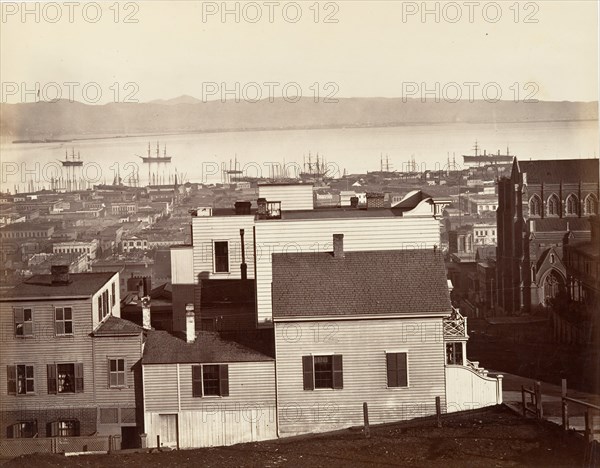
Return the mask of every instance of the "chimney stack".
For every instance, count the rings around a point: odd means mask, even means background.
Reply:
[[[190,303],[186,305],[186,343],[192,343],[196,340],[195,321],[194,304]]]
[[[334,234],[333,237],[333,254],[334,258],[344,258],[344,250],[343,241],[344,235],[342,234]]]
[[[143,328],[147,330],[151,329],[151,299],[149,295],[147,283],[147,279],[145,276],[142,280],[143,286],[143,295],[141,299],[142,305],[142,322]]]
[[[240,266],[241,272],[241,279],[246,281],[247,277],[247,265],[245,261],[245,254],[244,233],[244,229],[240,229],[241,247],[241,256],[242,261]]]
[[[69,272],[69,265],[51,265],[51,281],[52,285],[65,285],[70,283]]]

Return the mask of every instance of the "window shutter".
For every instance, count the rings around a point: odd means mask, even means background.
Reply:
[[[333,364],[333,389],[343,389],[343,374],[342,359],[342,355],[334,355],[332,360]]]
[[[47,388],[48,394],[57,394],[57,385],[56,364],[47,364]]]
[[[47,437],[54,437],[58,436],[58,422],[50,422],[52,423],[47,423]]]
[[[228,369],[228,365],[219,365],[219,376],[220,392],[220,396],[229,396],[229,390]]]
[[[8,366],[7,367],[7,393],[10,395],[16,395],[16,367],[11,365],[10,365]]]
[[[14,321],[15,333],[18,337],[23,335],[23,330],[22,325],[24,321],[24,312],[22,307],[15,307],[14,310]]]
[[[202,374],[200,365],[192,365],[192,391],[193,397],[202,397]]]
[[[398,382],[398,386],[405,387],[408,385],[407,364],[407,353],[397,353],[397,364]]]
[[[37,420],[34,420],[32,423],[32,437],[38,437],[38,427]]]
[[[302,356],[303,370],[303,380],[304,390],[314,390],[314,384],[313,361],[313,356]]]
[[[109,388],[111,387],[113,383],[111,381],[111,359],[109,358],[107,358],[107,387]]]
[[[75,392],[78,393],[83,393],[84,389],[83,370],[83,363],[77,363],[74,365],[75,371]]]
[[[81,421],[78,420],[74,421],[74,436],[80,436],[80,422]]]
[[[386,353],[387,369],[387,382],[388,387],[395,387],[399,386],[398,378],[397,357],[397,353]]]
[[[7,438],[11,439],[15,437],[14,432],[14,425],[9,425],[11,426],[7,426],[7,435],[6,433]]]

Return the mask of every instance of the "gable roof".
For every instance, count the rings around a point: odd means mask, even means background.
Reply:
[[[121,335],[136,335],[142,332],[143,328],[136,324],[127,320],[117,317],[111,315],[103,322],[100,325],[93,333],[94,336]]]
[[[549,184],[547,183],[585,182],[598,183],[599,179],[599,159],[563,159],[561,160],[546,160],[518,161],[518,165],[521,173],[527,173],[527,183],[542,183]]]
[[[234,342],[222,339],[216,332],[198,331],[196,340],[192,343],[187,343],[184,339],[178,338],[165,331],[151,330],[148,334],[143,353],[142,364],[194,363],[219,363],[242,362],[271,361],[275,359]]]
[[[48,274],[40,275],[35,275],[21,283],[10,289],[2,292],[0,296],[1,299],[23,300],[31,298],[54,297],[89,297],[93,295],[111,279],[117,272],[101,272],[99,273],[71,273],[69,276],[70,283],[66,284],[52,284],[52,275]]]
[[[569,217],[564,218],[530,218],[530,220],[535,222],[535,232],[553,232],[560,231],[564,232],[569,231],[591,231],[591,227],[588,218]]]
[[[331,253],[311,253],[273,254],[273,319],[292,317],[390,315],[394,316],[432,314],[447,315],[451,309],[445,266],[441,252],[430,250],[399,250],[391,251],[346,252],[343,258],[334,258]]]

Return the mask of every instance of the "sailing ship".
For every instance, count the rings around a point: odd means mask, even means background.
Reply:
[[[510,154],[509,148],[507,146],[506,154],[501,154],[499,149],[496,154],[492,153],[487,153],[485,149],[481,154],[477,141],[475,141],[474,150],[475,155],[462,155],[465,164],[471,166],[478,166],[492,164],[510,164],[516,156]]]

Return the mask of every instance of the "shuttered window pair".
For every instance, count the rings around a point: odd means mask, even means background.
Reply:
[[[405,352],[392,352],[386,353],[387,367],[387,387],[408,387],[407,353]]]
[[[77,420],[59,420],[47,424],[47,437],[75,437],[80,435],[80,422]]]
[[[29,337],[33,336],[33,309],[25,307],[14,307],[13,310],[14,318],[15,336],[20,337]]]
[[[194,365],[192,368],[192,387],[193,397],[216,396],[229,396],[229,388],[228,365]]]
[[[30,421],[23,421],[19,422],[7,427],[7,438],[32,438],[37,435],[37,421],[34,420]]]
[[[309,355],[302,357],[303,367],[303,382],[304,390],[313,390],[322,388],[343,389],[343,360],[342,355],[321,355],[317,356]]]
[[[48,394],[77,393],[83,393],[84,389],[83,370],[83,363],[74,363],[72,364],[47,364],[47,382]]]
[[[35,392],[34,369],[33,365],[16,364],[18,365],[7,366],[7,393],[11,395],[21,395],[32,394]]]

